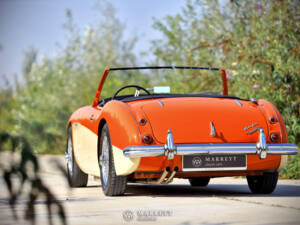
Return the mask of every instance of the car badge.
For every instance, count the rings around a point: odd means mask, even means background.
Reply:
[[[246,134],[252,134],[261,129],[263,128],[259,127],[256,127],[258,128],[253,128],[255,129],[251,130]]]
[[[244,130],[247,131],[249,129],[258,125],[258,123],[254,123],[248,126],[244,127]]]
[[[215,128],[212,121],[211,123],[210,121],[210,126],[211,130],[210,135],[214,137],[216,137],[216,132]]]
[[[244,131],[247,131],[247,134],[252,134],[261,129],[263,128],[259,127],[255,127],[260,124],[256,123],[254,123],[248,126],[244,127]],[[253,129],[250,128],[255,128]],[[250,129],[252,130],[249,130]]]

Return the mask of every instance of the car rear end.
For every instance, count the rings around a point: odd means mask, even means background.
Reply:
[[[217,97],[174,97],[153,99],[128,104],[135,114],[143,141],[142,145],[126,147],[123,152],[124,156],[130,158],[141,158],[139,168],[129,177],[133,180],[141,180],[154,183],[169,183],[174,177],[181,178],[190,178],[232,176],[261,176],[265,173],[278,171],[283,165],[287,155],[298,154],[297,145],[287,144],[287,137],[284,124],[277,109],[270,103],[264,100],[256,101],[257,100],[247,101],[232,97],[221,96]]]

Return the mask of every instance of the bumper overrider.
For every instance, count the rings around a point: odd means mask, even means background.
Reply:
[[[258,141],[256,144],[246,143],[223,143],[201,144],[182,144],[174,145],[173,138],[171,130],[168,130],[167,140],[165,145],[158,145],[136,146],[130,146],[125,148],[123,152],[124,156],[129,158],[146,157],[168,156],[168,160],[173,160],[175,155],[194,155],[198,154],[219,155],[243,154],[252,155],[258,154],[262,160],[267,157],[267,154],[274,155],[296,155],[298,152],[298,146],[293,144],[286,143],[278,144],[267,144],[265,137],[264,130],[260,129]]]

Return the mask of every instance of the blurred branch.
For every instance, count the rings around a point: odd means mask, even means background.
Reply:
[[[25,219],[29,220],[32,224],[36,224],[36,207],[35,209],[36,200],[40,197],[44,197],[46,200],[46,205],[48,213],[48,220],[50,225],[53,224],[52,221],[53,209],[56,209],[57,214],[58,214],[62,224],[67,224],[65,211],[62,204],[56,198],[49,188],[44,184],[39,174],[39,165],[37,157],[34,155],[30,145],[26,139],[22,137],[12,135],[6,132],[0,133],[0,151],[3,151],[3,146],[6,142],[10,142],[12,151],[11,152],[10,164],[6,165],[0,164],[0,171],[3,172],[3,178],[10,196],[9,204],[15,219],[19,219],[15,207],[20,196],[24,193],[24,188],[25,184],[29,184],[30,188],[29,193],[25,193],[27,196],[27,206],[25,210]],[[16,159],[15,154],[14,154],[20,147],[20,159]],[[21,182],[14,182],[16,178]]]

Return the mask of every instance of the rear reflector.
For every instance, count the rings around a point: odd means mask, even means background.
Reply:
[[[147,144],[151,144],[153,141],[153,139],[151,135],[144,135],[143,140],[144,143]]]
[[[277,119],[273,116],[269,118],[270,123],[273,124],[277,122]]]
[[[271,133],[270,138],[272,142],[278,142],[279,139],[279,135],[276,133]]]

